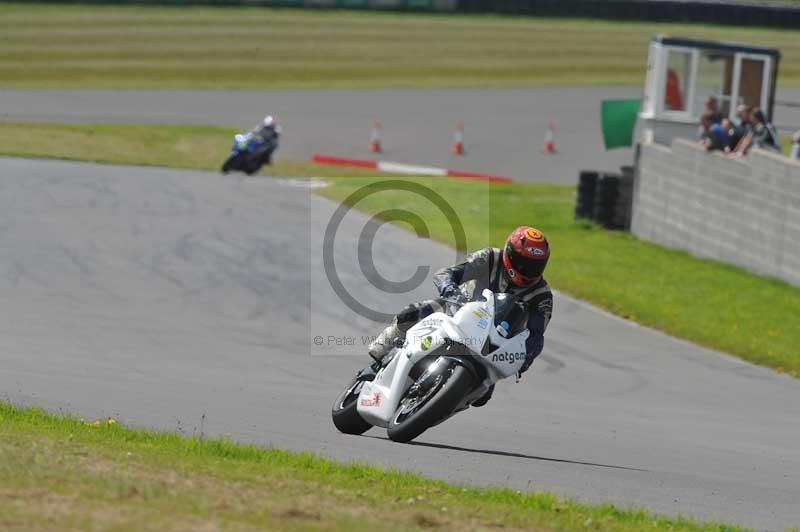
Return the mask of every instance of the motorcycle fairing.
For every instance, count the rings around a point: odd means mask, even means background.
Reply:
[[[261,138],[251,133],[244,134],[236,134],[234,137],[232,152],[237,153],[252,153],[261,150],[265,143]]]
[[[419,322],[407,332],[405,345],[399,349],[386,367],[380,370],[373,381],[364,383],[358,399],[357,410],[364,420],[376,426],[387,427],[412,380],[409,376],[412,368],[421,360],[440,351],[444,352],[448,342],[455,342],[466,346],[473,356],[480,357],[479,361],[486,370],[488,383],[484,383],[484,387],[517,373],[524,363],[525,343],[530,331],[525,330],[509,339],[504,338],[497,331],[494,322],[494,295],[486,289],[483,294],[487,301],[481,302],[469,302],[459,309],[453,317],[441,312],[432,314]],[[487,341],[498,347],[484,355],[480,354]]]

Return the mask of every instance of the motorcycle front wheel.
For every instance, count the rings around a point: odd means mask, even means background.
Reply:
[[[357,403],[361,388],[366,381],[355,377],[347,386],[334,403],[332,409],[332,419],[334,424],[339,431],[346,434],[359,435],[365,432],[373,426],[365,421],[357,411]]]
[[[455,363],[450,370],[437,375],[435,379],[427,385],[425,390],[415,390],[413,384],[407,391],[387,428],[389,438],[396,442],[406,443],[412,440],[453,412],[467,393],[471,390],[473,383],[473,375],[464,367]]]

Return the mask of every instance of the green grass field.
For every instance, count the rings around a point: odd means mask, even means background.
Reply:
[[[794,375],[800,376],[800,331],[796,317],[800,315],[800,290],[784,282],[752,274],[744,270],[640,241],[626,233],[605,231],[589,224],[573,222],[574,186],[516,184],[495,186],[452,179],[416,178],[446,198],[458,212],[472,213],[463,219],[471,248],[501,244],[510,229],[522,224],[536,224],[547,233],[555,252],[546,274],[553,287],[596,304],[619,315],[666,332]],[[146,164],[216,170],[226,155],[233,129],[213,126],[0,124],[0,154],[51,157],[128,164]],[[372,180],[370,172],[296,162],[282,162],[278,156],[278,164],[269,171],[277,175],[327,177],[332,184],[319,192],[338,201]],[[420,214],[429,223],[432,238],[452,244],[452,232],[436,208],[414,196],[397,194],[393,197],[375,196],[359,204],[359,208],[376,213],[388,204]]]
[[[737,526],[698,523],[687,519],[656,517],[644,511],[618,509],[608,504],[592,507],[562,499],[548,493],[523,493],[507,489],[467,488],[362,464],[341,464],[313,455],[242,445],[225,440],[186,439],[178,435],[130,429],[105,419],[87,423],[74,418],[49,415],[37,409],[20,409],[0,401],[0,529],[7,531],[56,530],[337,530],[493,530],[694,531],[735,531]]]
[[[239,87],[522,87],[556,85],[642,85],[646,68],[647,43],[654,32],[773,46],[782,49],[780,86],[800,86],[800,42],[796,31],[692,25],[489,16],[407,14],[250,8],[128,7],[0,4],[0,87],[113,87],[117,88],[168,87],[196,88]]]

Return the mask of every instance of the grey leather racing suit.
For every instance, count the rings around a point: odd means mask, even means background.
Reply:
[[[437,311],[444,311],[445,305],[443,298],[461,297],[467,300],[479,298],[485,288],[497,293],[508,293],[518,295],[528,311],[527,326],[530,332],[526,345],[527,356],[521,372],[526,371],[541,352],[544,340],[543,336],[552,315],[553,301],[552,294],[544,277],[531,288],[519,288],[509,282],[502,268],[502,252],[499,248],[482,248],[468,256],[465,262],[441,269],[434,274],[434,283],[441,297],[409,305],[402,310],[372,344],[369,351],[372,357],[379,360],[388,353],[398,340],[403,340],[408,330],[420,320]]]

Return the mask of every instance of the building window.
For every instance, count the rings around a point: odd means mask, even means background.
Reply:
[[[715,111],[724,116],[730,116],[732,106],[731,97],[732,81],[734,69],[734,54],[727,52],[722,52],[711,50],[700,52],[698,59],[697,74],[695,86],[695,93],[693,109],[695,115],[702,115],[704,111]],[[715,105],[716,109],[712,109],[710,105]]]
[[[687,112],[687,98],[691,72],[691,53],[686,51],[669,50],[667,57],[667,64],[664,97],[664,108],[667,111],[680,112]]]

